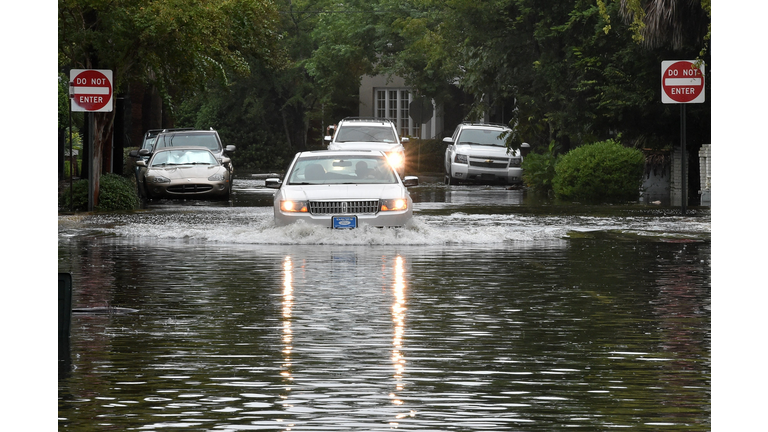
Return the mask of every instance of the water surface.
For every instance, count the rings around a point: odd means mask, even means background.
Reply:
[[[405,228],[338,231],[305,226],[273,227],[268,191],[258,181],[237,181],[233,203],[158,203],[141,212],[118,215],[60,215],[59,220],[59,271],[73,273],[75,307],[111,306],[138,309],[135,313],[73,315],[69,352],[59,364],[59,428],[80,431],[112,430],[453,431],[526,431],[632,429],[639,430],[710,430],[711,343],[710,220],[705,210],[683,217],[668,209],[627,206],[557,208],[532,204],[522,192],[496,188],[425,185],[412,190],[416,207],[413,225]]]

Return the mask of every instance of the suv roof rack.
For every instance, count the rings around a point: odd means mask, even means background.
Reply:
[[[215,132],[215,129],[212,128],[208,129],[186,128],[167,128],[169,129],[164,129],[160,132],[162,133],[183,132],[208,132],[212,131]]]
[[[486,126],[490,126],[501,127],[510,128],[510,126],[506,124],[499,123],[483,122],[479,122],[465,121],[461,123],[465,125]]]
[[[369,121],[387,123],[395,123],[390,119],[386,118],[366,117],[347,117],[342,119],[342,121]]]

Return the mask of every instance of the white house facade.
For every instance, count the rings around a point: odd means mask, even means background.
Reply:
[[[401,136],[405,136],[423,139],[430,139],[439,135],[443,130],[443,117],[441,107],[437,107],[432,100],[432,117],[422,125],[417,124],[410,116],[410,105],[413,100],[413,95],[410,88],[406,86],[403,78],[394,76],[390,77],[380,75],[376,76],[366,76],[362,77],[359,93],[359,117],[386,118],[394,121]]]

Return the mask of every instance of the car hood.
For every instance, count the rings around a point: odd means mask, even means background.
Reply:
[[[519,150],[511,150],[508,154],[506,147],[482,145],[457,144],[455,147],[457,153],[483,157],[483,156],[496,157],[507,157],[518,156],[520,155]]]
[[[407,193],[403,187],[398,184],[348,185],[285,185],[279,190],[284,199],[301,200],[351,200],[374,199],[389,199],[405,197]]]
[[[161,168],[150,168],[146,176],[161,175],[170,179],[198,178],[201,177],[207,178],[220,171],[226,171],[222,166],[208,165],[186,165],[182,166]]]
[[[343,142],[341,143],[335,142],[328,145],[328,150],[369,150],[389,152],[392,151],[404,151],[404,147],[399,143],[364,142]]]

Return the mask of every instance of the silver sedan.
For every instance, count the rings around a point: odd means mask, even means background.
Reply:
[[[291,164],[283,181],[274,178],[266,180],[267,187],[276,188],[274,203],[274,219],[278,226],[300,221],[310,224],[333,228],[354,228],[366,225],[378,227],[397,227],[406,225],[412,217],[412,200],[406,187],[418,185],[418,177],[410,176],[401,179],[386,155],[379,151],[340,151],[325,150],[298,153]]]
[[[229,162],[229,158],[223,157],[221,163],[210,150],[199,147],[171,147],[156,151],[148,162],[140,160],[136,162],[138,166],[146,168],[145,181],[145,190],[147,198],[188,198],[197,199],[204,198],[229,199],[231,188],[230,172],[224,166]]]

